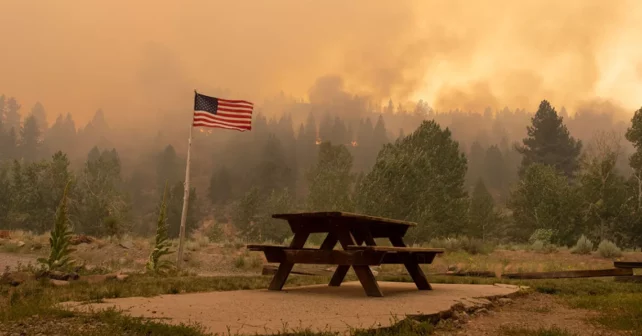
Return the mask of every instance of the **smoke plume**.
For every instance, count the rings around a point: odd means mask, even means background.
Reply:
[[[50,115],[71,112],[81,124],[87,121],[98,107],[102,107],[110,120],[121,123],[153,118],[159,110],[190,111],[194,89],[204,92],[225,92],[234,97],[259,101],[282,91],[309,100],[328,100],[327,94],[354,93],[387,102],[391,98],[397,102],[422,99],[438,110],[459,109],[482,111],[486,107],[501,108],[505,106],[534,109],[543,98],[558,106],[564,105],[571,111],[582,102],[596,98],[611,100],[630,111],[642,104],[638,97],[642,89],[642,44],[642,2],[634,0],[609,1],[605,0],[532,0],[444,1],[438,0],[360,1],[217,1],[195,0],[181,1],[30,1],[0,0],[3,11],[0,29],[3,33],[3,51],[0,55],[0,93],[18,97],[27,111],[37,101],[41,101]]]

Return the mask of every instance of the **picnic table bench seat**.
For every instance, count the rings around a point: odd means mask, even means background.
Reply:
[[[431,264],[437,254],[445,252],[443,249],[378,246],[363,246],[351,245],[347,246],[345,250],[322,250],[311,248],[294,248],[287,246],[264,244],[252,244],[247,246],[248,250],[264,252],[268,262],[273,263],[280,263],[285,262],[307,264],[361,265],[377,266],[383,264],[404,264],[407,262],[415,262],[421,264]]]

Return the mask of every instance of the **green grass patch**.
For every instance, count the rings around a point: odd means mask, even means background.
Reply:
[[[632,332],[632,335],[642,335],[642,288],[640,293],[621,293],[621,292],[597,295],[568,297],[567,299],[572,307],[585,309],[596,310],[600,312],[600,316],[596,318],[596,321],[610,329]]]

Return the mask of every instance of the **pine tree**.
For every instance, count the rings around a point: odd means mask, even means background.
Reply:
[[[32,116],[36,119],[38,128],[40,129],[43,134],[48,129],[48,125],[46,113],[44,106],[39,102],[37,102],[32,108],[31,112],[31,116]]]
[[[21,107],[21,105],[17,103],[16,99],[13,96],[6,101],[5,107],[5,111],[4,122],[7,126],[8,129],[15,128],[13,129],[19,130],[21,127],[21,116],[19,111]]]
[[[170,250],[171,244],[168,238],[167,209],[167,184],[165,184],[157,222],[154,248],[150,254],[146,267],[148,271],[156,273],[161,273],[169,267],[169,262],[166,260],[160,260],[163,256],[171,254]]]
[[[478,179],[483,177],[483,169],[485,152],[482,146],[478,141],[474,141],[470,148],[469,154],[467,156],[467,166],[468,168],[467,173],[467,185],[474,186]]]
[[[42,151],[41,136],[41,131],[38,126],[36,118],[33,115],[26,118],[20,132],[20,137],[19,148],[22,155],[22,158],[28,162],[34,162],[42,157],[41,149]]]
[[[543,100],[540,105],[534,117],[531,119],[532,125],[527,127],[528,138],[523,139],[523,146],[519,147],[519,151],[523,156],[520,171],[521,176],[530,165],[537,163],[546,165],[550,165],[570,178],[573,177],[579,166],[579,161],[578,161],[582,146],[581,142],[570,136],[569,132],[562,119],[548,101]]]
[[[495,208],[495,204],[482,179],[478,179],[473,190],[471,197],[468,215],[468,232],[469,236],[481,239],[481,240],[485,241],[491,238],[497,238],[498,231],[501,218],[499,213]]]
[[[486,151],[483,164],[483,171],[482,175],[487,184],[494,192],[499,194],[503,200],[506,195],[507,197],[508,187],[507,179],[509,174],[506,162],[501,151],[497,145],[492,145]]]
[[[4,94],[2,95],[0,95],[0,124],[5,124],[6,122],[5,116],[6,104],[6,99]]]
[[[71,258],[71,253],[75,251],[74,249],[70,247],[70,240],[72,233],[69,222],[68,216],[67,201],[69,186],[69,181],[64,190],[56,216],[53,229],[49,240],[51,249],[49,257],[47,259],[43,258],[38,259],[39,262],[47,266],[49,270],[54,270],[65,269],[73,265],[74,262]]]
[[[629,196],[627,190],[625,178],[617,172],[616,165],[621,151],[619,139],[615,133],[599,133],[588,146],[583,159],[579,178],[580,184],[579,193],[583,200],[584,228],[584,234],[597,241],[607,240],[621,242],[621,238],[631,234],[621,225],[627,221],[623,218],[626,214],[621,211]]]
[[[387,134],[387,132],[384,120],[382,115],[380,115],[374,128],[373,133],[373,143],[377,148],[377,150],[380,150],[383,145],[388,143],[389,141]]]
[[[626,139],[632,143],[636,151],[629,157],[629,164],[634,171],[634,175],[637,181],[638,190],[637,193],[637,209],[642,211],[642,107],[634,113],[631,121],[631,125],[627,130],[625,135]]]
[[[468,207],[467,194],[464,188],[466,169],[466,158],[459,150],[459,144],[452,139],[449,129],[442,130],[435,121],[424,121],[415,132],[394,144],[388,144],[380,151],[373,169],[362,180],[357,191],[357,208],[358,212],[379,216],[414,221],[422,224],[414,230],[411,238],[424,241],[433,237],[444,237],[457,234],[465,227],[466,212]]]
[[[354,182],[354,177],[351,172],[352,168],[352,157],[346,147],[340,144],[335,146],[328,142],[324,142],[319,147],[319,158],[316,165],[308,172],[307,177],[309,188],[309,194],[307,200],[307,206],[310,210],[317,211],[350,211],[352,207],[351,196],[352,183]]]
[[[184,195],[184,185],[183,181],[178,181],[170,188],[167,206],[168,234],[170,238],[178,238],[180,233],[180,225],[181,221]],[[186,221],[185,226],[185,233],[187,237],[196,228],[198,223],[201,219],[201,214],[199,210],[198,199],[195,187],[190,188]]]
[[[526,241],[536,229],[545,229],[554,231],[553,242],[560,244],[572,244],[577,238],[582,228],[580,212],[581,201],[576,190],[569,182],[566,176],[556,170],[552,166],[540,164],[532,164],[526,170],[516,189],[512,192],[507,206],[513,213],[513,221],[517,224],[511,234],[515,240]]]
[[[162,152],[158,154],[156,161],[157,185],[158,194],[163,188],[164,184],[168,183],[172,186],[182,179],[182,177],[184,170],[183,164],[172,145],[168,145]]]
[[[210,179],[210,183],[208,193],[209,198],[212,203],[218,205],[226,204],[232,200],[232,185],[231,176],[227,168],[223,166],[213,173]]]
[[[293,191],[294,183],[294,179],[293,170],[287,164],[286,157],[281,142],[271,133],[263,147],[259,163],[255,170],[254,184],[259,187],[260,191],[265,195],[269,195],[272,190],[279,190],[285,188]]]

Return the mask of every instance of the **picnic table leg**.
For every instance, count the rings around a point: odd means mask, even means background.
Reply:
[[[277,271],[274,276],[269,286],[269,290],[281,290],[285,283],[295,263],[286,262],[282,262],[279,266]],[[304,245],[310,234],[311,233],[305,232],[296,232],[289,247],[296,249],[303,248]]]
[[[405,262],[404,265],[419,290],[433,290],[427,279],[423,271],[417,262]],[[401,237],[397,236],[390,236],[389,239],[393,246],[398,247],[406,247],[406,245]]]
[[[359,280],[367,295],[374,297],[382,297],[383,295],[369,266],[363,265],[352,265]],[[346,249],[350,245],[355,245],[356,243],[352,235],[349,231],[341,231],[339,234],[339,240],[343,248]],[[337,267],[337,272],[335,272],[335,276],[339,270]]]
[[[350,267],[349,265],[338,265],[329,283],[329,286],[340,286],[348,272]],[[326,239],[323,243],[321,248],[323,249],[327,242],[328,247],[331,243],[330,249],[335,246],[339,239],[337,233],[329,233]],[[359,241],[356,243],[360,243]]]

